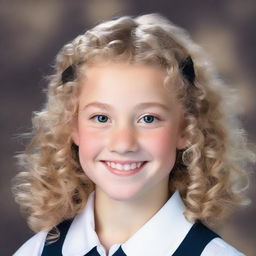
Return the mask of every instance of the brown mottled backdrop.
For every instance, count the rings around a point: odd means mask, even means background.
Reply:
[[[41,92],[46,85],[43,77],[52,71],[51,66],[58,51],[63,45],[96,23],[114,16],[125,15],[136,15],[154,12],[158,12],[166,16],[175,23],[185,28],[192,34],[192,38],[206,49],[225,80],[241,90],[241,96],[244,100],[245,115],[241,117],[250,141],[255,142],[255,109],[256,53],[255,49],[256,41],[256,0],[250,0],[129,0],[91,0],[85,1],[77,0],[73,1],[57,0],[32,1],[24,0],[0,0],[0,72],[1,90],[0,99],[1,131],[1,172],[0,187],[1,191],[0,256],[6,256],[10,255],[33,234],[28,228],[24,219],[19,212],[19,208],[14,202],[10,189],[11,181],[17,171],[13,155],[25,147],[15,136],[20,133],[28,131],[31,126],[31,112],[41,108],[46,96]],[[255,218],[256,214],[255,203],[255,174],[251,183],[250,193],[254,203],[247,208],[240,210],[226,221],[224,226],[219,226],[217,230],[224,239],[249,256],[256,255],[256,247],[255,243],[256,231]]]

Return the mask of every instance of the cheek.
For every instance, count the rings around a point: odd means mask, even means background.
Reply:
[[[169,129],[162,129],[160,130],[153,133],[155,134],[152,134],[145,140],[147,144],[147,148],[151,149],[152,153],[156,156],[160,158],[161,156],[163,159],[163,156],[168,155],[170,156],[171,152],[176,151],[176,143],[175,136],[171,133],[174,133]]]
[[[80,133],[79,139],[80,137],[79,151],[80,163],[85,162],[85,160],[89,160],[96,156],[96,155],[99,151],[102,145],[103,137],[98,133],[94,132],[89,129],[83,129]]]

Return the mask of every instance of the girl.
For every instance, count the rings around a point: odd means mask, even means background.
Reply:
[[[18,155],[23,171],[17,175],[13,190],[17,201],[26,215],[29,225],[37,234],[27,241],[14,255],[19,256],[59,255],[70,256],[96,255],[159,256],[179,255],[183,256],[244,255],[227,243],[207,226],[217,223],[237,205],[247,204],[248,200],[242,193],[248,185],[246,170],[247,163],[255,161],[255,154],[248,147],[243,130],[239,124],[235,110],[234,91],[221,82],[200,49],[189,37],[186,32],[157,13],[134,17],[125,16],[99,24],[63,47],[56,59],[55,73],[50,79],[45,108],[34,114],[32,138],[24,153]]]

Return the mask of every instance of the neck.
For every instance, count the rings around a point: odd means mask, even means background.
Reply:
[[[151,218],[156,214],[167,201],[170,196],[168,188],[168,183],[165,182],[158,185],[157,188],[153,188],[139,197],[129,200],[116,200],[110,197],[96,186],[95,201],[95,229],[102,244],[109,249],[114,244],[118,243],[122,244],[127,240],[147,222]]]

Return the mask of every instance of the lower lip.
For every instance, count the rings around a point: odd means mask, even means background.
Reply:
[[[146,164],[148,162],[145,162],[138,168],[130,170],[122,170],[122,171],[115,169],[110,166],[109,166],[104,162],[102,162],[110,172],[118,176],[130,176],[135,174],[142,170],[142,169]]]

